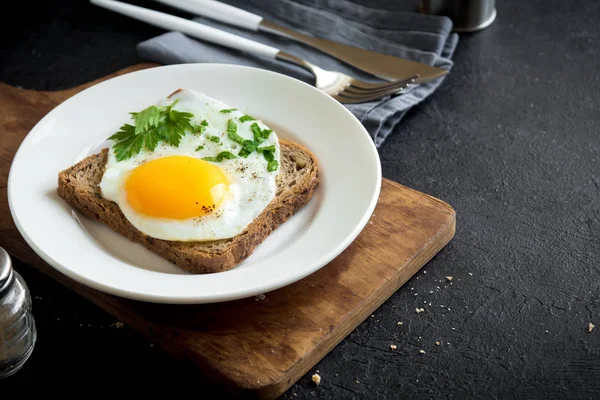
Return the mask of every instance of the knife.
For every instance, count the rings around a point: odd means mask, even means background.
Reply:
[[[409,60],[359,48],[304,34],[280,25],[260,16],[214,0],[155,0],[163,4],[225,23],[253,31],[267,32],[295,40],[312,47],[372,75],[389,80],[402,80],[415,75],[421,76],[414,83],[422,83],[446,75],[448,70]]]

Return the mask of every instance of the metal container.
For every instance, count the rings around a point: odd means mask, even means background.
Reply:
[[[426,14],[443,15],[448,16],[453,22],[453,30],[457,32],[474,32],[488,27],[496,19],[496,13],[495,0],[422,0],[421,5],[421,12]]]
[[[21,368],[32,353],[37,337],[35,323],[31,312],[32,304],[29,290],[23,278],[13,269],[10,257],[4,249],[0,248],[0,378],[4,378],[13,374]]]

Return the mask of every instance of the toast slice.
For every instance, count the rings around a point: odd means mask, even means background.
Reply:
[[[318,183],[318,165],[315,156],[307,149],[295,143],[280,140],[281,154],[276,196],[256,219],[240,234],[232,238],[207,242],[184,242],[155,239],[136,229],[126,218],[117,204],[102,197],[99,185],[104,172],[109,149],[104,149],[99,153],[88,157],[58,174],[58,194],[73,207],[88,216],[106,224],[115,231],[186,270],[196,274],[226,271],[234,267],[253,253],[254,249],[272,232],[309,202]]]

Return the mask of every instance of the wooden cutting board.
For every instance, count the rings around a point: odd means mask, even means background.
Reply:
[[[345,251],[329,264],[307,278],[266,295],[266,301],[258,301],[254,298],[216,304],[187,306],[153,304],[123,299],[88,288],[59,273],[39,258],[24,241],[15,226],[9,211],[6,189],[10,164],[19,145],[31,128],[56,105],[83,89],[110,77],[154,66],[150,64],[142,64],[118,72],[108,77],[68,90],[53,92],[41,92],[19,89],[0,83],[0,161],[0,245],[12,255],[33,266],[91,301],[152,340],[174,356],[192,361],[198,367],[198,372],[208,375],[243,395],[262,398],[275,398],[283,393],[341,341],[451,240],[455,231],[455,212],[449,205],[440,200],[385,179],[382,183],[380,198],[372,218],[360,235]]]

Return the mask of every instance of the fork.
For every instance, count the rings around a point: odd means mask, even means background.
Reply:
[[[340,72],[335,71],[325,70],[305,60],[283,51],[275,49],[278,52],[274,55],[276,59],[295,64],[311,72],[315,77],[315,87],[329,95],[341,103],[351,104],[372,101],[389,95],[396,94],[400,92],[414,82],[420,75],[415,75],[407,79],[395,81],[378,83],[371,83],[354,78]]]
[[[315,87],[342,103],[363,103],[398,93],[413,83],[420,75],[416,75],[404,80],[373,83],[360,80],[339,72],[322,69],[311,63],[298,57],[270,46],[260,43],[183,18],[114,0],[90,0],[91,3],[96,5],[130,17],[164,29],[178,31],[192,37],[230,48],[291,63],[306,69],[315,76]]]

